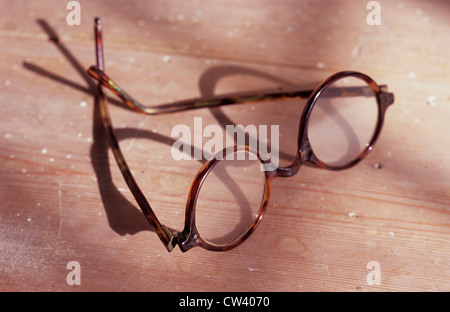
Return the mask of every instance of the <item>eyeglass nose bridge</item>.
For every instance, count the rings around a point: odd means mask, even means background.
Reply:
[[[278,167],[270,174],[274,177],[290,177],[295,175],[300,169],[303,163],[309,161],[313,161],[314,156],[312,150],[311,146],[307,138],[304,138],[300,144],[300,147],[296,156],[295,160],[289,165],[285,167]]]

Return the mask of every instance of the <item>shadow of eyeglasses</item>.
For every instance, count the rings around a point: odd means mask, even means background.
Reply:
[[[90,95],[94,97],[93,128],[93,141],[90,152],[91,160],[97,179],[99,190],[110,227],[119,235],[134,234],[145,230],[154,231],[139,209],[138,209],[122,195],[113,182],[108,155],[109,145],[102,124],[99,108],[99,100],[97,86],[93,79],[87,74],[85,69],[73,54],[59,39],[58,35],[45,19],[38,19],[37,22],[64,56],[86,82],[87,87],[56,74],[30,62],[23,62],[23,67],[35,73]],[[236,66],[216,66],[204,72],[199,81],[200,91],[202,95],[201,99],[206,99],[214,96],[214,87],[222,77],[237,74],[255,76],[272,81],[289,88],[299,87],[283,79],[257,70]],[[145,130],[132,128],[115,129],[119,141],[129,138],[135,138],[138,132],[140,137],[172,146],[175,140],[160,134]],[[245,219],[249,218],[248,203],[246,197],[235,184],[229,182],[225,185],[234,191],[232,192],[241,206],[241,221],[246,223]],[[230,118],[218,107],[208,108],[222,127],[234,124]],[[108,96],[107,100],[112,104],[120,107],[130,109],[124,103]],[[280,152],[280,158],[291,159],[291,155]],[[244,135],[247,143],[249,139],[249,133],[243,132],[239,135]],[[192,155],[197,155],[196,147],[190,147]],[[208,157],[204,157],[200,162],[204,163]],[[176,102],[169,105],[177,105]],[[264,144],[262,141],[257,143]],[[184,102],[180,100],[179,104]],[[222,176],[222,178],[230,178]]]

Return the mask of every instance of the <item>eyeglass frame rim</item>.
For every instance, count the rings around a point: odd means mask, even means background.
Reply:
[[[195,221],[195,211],[197,199],[204,181],[210,172],[222,159],[214,157],[206,162],[198,171],[190,187],[186,206],[184,230],[180,232],[169,229],[160,222],[147,202],[151,214],[146,214],[139,200],[137,201],[145,216],[152,226],[169,252],[177,245],[183,253],[197,246],[212,251],[224,251],[232,249],[244,242],[255,230],[261,221],[266,211],[270,197],[272,180],[277,177],[289,177],[295,175],[303,163],[309,162],[318,167],[331,170],[342,170],[353,166],[366,157],[373,148],[381,132],[386,110],[394,101],[394,95],[388,92],[386,87],[379,86],[374,80],[365,74],[354,71],[341,71],[330,76],[317,86],[309,96],[300,119],[298,137],[298,146],[295,160],[288,167],[278,167],[272,171],[265,171],[265,188],[258,215],[250,228],[242,235],[226,245],[217,245],[210,243],[203,239],[197,229]],[[376,96],[378,107],[377,125],[369,145],[359,156],[349,163],[342,166],[330,166],[316,157],[308,139],[308,129],[309,119],[315,104],[323,91],[330,85],[336,81],[349,76],[354,76],[366,81]],[[95,33],[97,64],[103,72],[103,52],[101,19],[96,16],[94,29]],[[116,141],[111,121],[104,121],[110,117],[101,88],[102,81],[95,77],[99,82],[98,87],[100,98],[100,105],[106,107],[106,117],[102,115],[103,124],[110,137]],[[238,146],[233,146],[233,153],[243,149],[250,152],[250,146]],[[230,150],[229,146],[222,151],[224,155]],[[254,151],[261,162],[263,162],[258,151]],[[116,156],[116,162],[124,175],[121,166]],[[120,148],[117,143],[116,149],[121,153]],[[109,139],[110,147],[115,148]],[[93,76],[90,71],[92,67],[87,72]],[[136,189],[140,190],[136,182]]]
[[[287,167],[278,167],[273,171],[265,171],[266,180],[264,193],[258,216],[245,233],[233,241],[225,245],[216,245],[208,242],[202,238],[196,227],[195,220],[195,208],[196,200],[200,192],[202,184],[215,165],[219,162],[215,157],[209,162],[205,163],[199,171],[200,175],[201,183],[194,187],[194,183],[199,178],[198,174],[195,178],[190,190],[187,203],[185,228],[177,239],[180,249],[184,252],[194,247],[198,246],[213,251],[226,251],[235,248],[245,241],[256,229],[260,223],[266,211],[270,199],[271,187],[271,181],[277,177],[290,177],[296,174],[305,162],[309,162],[320,168],[334,171],[343,170],[354,166],[361,161],[370,153],[379,137],[384,123],[385,115],[388,107],[394,103],[394,94],[386,91],[386,87],[380,87],[372,78],[365,74],[354,71],[341,71],[330,76],[317,86],[310,95],[304,108],[300,120],[298,138],[298,147],[296,156],[293,162]],[[370,142],[362,152],[354,159],[344,165],[338,166],[329,165],[321,160],[315,155],[308,138],[308,131],[309,119],[316,103],[322,93],[329,86],[337,81],[347,77],[356,77],[361,79],[367,83],[371,88],[376,98],[378,107],[377,125],[376,126]],[[235,151],[240,147],[234,146]],[[257,158],[261,159],[259,153]]]

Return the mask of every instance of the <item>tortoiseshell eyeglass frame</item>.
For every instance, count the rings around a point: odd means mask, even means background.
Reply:
[[[89,68],[88,73],[98,81],[98,91],[100,110],[103,124],[111,148],[121,172],[126,182],[143,213],[168,251],[172,251],[177,244],[183,252],[197,246],[213,251],[224,251],[229,250],[239,245],[251,235],[262,219],[268,205],[271,191],[271,181],[277,177],[289,177],[295,175],[304,163],[308,162],[318,167],[331,170],[342,170],[353,166],[365,158],[372,149],[380,134],[384,121],[385,112],[394,101],[394,95],[387,92],[387,86],[378,86],[376,82],[366,75],[358,72],[350,71],[339,72],[331,76],[318,85],[314,90],[303,90],[291,92],[278,92],[231,97],[219,97],[208,100],[195,100],[151,107],[145,106],[141,104],[129,95],[104,73],[105,65],[103,51],[102,26],[100,18],[95,18],[95,40],[97,65]],[[227,148],[220,152],[222,157],[214,157],[204,163],[193,180],[187,198],[184,229],[180,232],[169,228],[161,224],[136,182],[126,162],[114,133],[110,116],[103,91],[102,86],[106,87],[122,99],[129,107],[137,112],[150,115],[155,115],[193,109],[234,104],[261,102],[292,98],[299,98],[308,99],[300,119],[298,137],[298,146],[294,161],[286,167],[278,167],[271,171],[265,171],[265,188],[259,211],[253,223],[244,234],[225,245],[215,245],[203,239],[197,229],[195,219],[196,202],[203,183],[209,174],[221,159],[226,159],[227,155],[241,151],[256,154],[260,163],[265,163],[257,151],[252,151],[249,146],[236,146]],[[368,87],[354,87],[339,89],[331,96],[350,96],[359,95],[363,92],[371,91],[375,95],[378,106],[378,114],[377,123],[371,139],[368,145],[355,159],[341,166],[332,166],[321,161],[315,156],[308,139],[308,124],[311,113],[317,100],[328,86],[345,77],[356,77],[366,82],[370,90],[361,90]]]

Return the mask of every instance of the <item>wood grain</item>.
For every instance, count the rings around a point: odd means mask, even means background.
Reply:
[[[82,14],[80,27],[67,25],[65,1],[2,1],[0,24],[0,177],[0,291],[450,291],[450,152],[450,79],[449,2],[444,0],[395,2],[381,1],[381,26],[368,26],[366,1],[154,1],[80,1]],[[381,83],[387,83],[397,99],[389,110],[380,140],[370,156],[351,170],[331,172],[304,166],[294,178],[274,180],[271,202],[260,226],[245,244],[227,253],[213,253],[198,248],[182,254],[178,249],[168,253],[139,211],[118,170],[98,122],[92,87],[82,72],[95,62],[92,22],[95,15],[103,19],[107,73],[138,99],[151,105],[218,94],[311,85],[340,70],[360,70]],[[109,106],[122,148],[139,183],[163,223],[182,230],[188,188],[201,164],[197,161],[174,161],[170,153],[172,128],[182,123],[192,128],[194,117],[201,116],[204,124],[280,124],[283,162],[293,155],[301,103],[289,101],[182,112],[153,118],[132,112],[116,102]],[[68,262],[80,262],[81,285],[67,285]],[[380,286],[367,284],[370,261],[380,263]],[[49,25],[59,37],[59,45],[49,40],[43,25]]]

